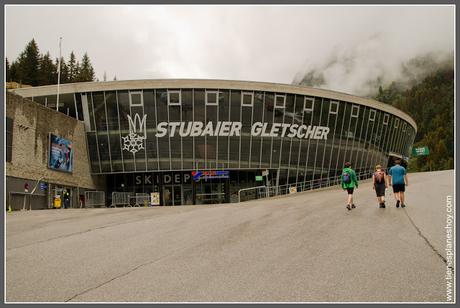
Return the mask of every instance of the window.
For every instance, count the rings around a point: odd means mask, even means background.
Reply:
[[[394,128],[398,128],[399,126],[399,121],[401,121],[397,118],[395,121]]]
[[[275,108],[285,108],[286,96],[286,95],[275,94]]]
[[[403,123],[402,130],[404,133],[406,130],[406,123]]]
[[[254,98],[254,94],[251,92],[242,92],[241,95],[241,102],[242,106],[246,106],[251,107],[253,106]]]
[[[389,121],[389,115],[388,114],[384,114],[383,123],[385,125],[387,125]]]
[[[314,98],[309,97],[305,97],[304,100],[304,111],[309,112],[313,112],[314,106]]]
[[[11,118],[7,117],[6,118],[6,160],[7,162],[11,162],[12,156],[12,152],[13,134],[13,121]]]
[[[168,93],[167,97],[168,105],[181,105],[181,91],[179,90],[168,90],[167,95]]]
[[[354,105],[352,106],[351,117],[357,118],[359,115],[359,106]]]
[[[130,107],[139,106],[143,107],[143,100],[142,93],[141,91],[138,91],[134,92],[130,92]]]
[[[376,111],[374,110],[370,110],[369,119],[369,121],[374,121],[376,116]]]
[[[337,114],[338,112],[338,107],[339,105],[337,101],[331,101],[330,104],[329,109],[329,113],[332,114]]]
[[[206,91],[205,101],[206,105],[218,105],[218,98],[219,92],[217,91]]]

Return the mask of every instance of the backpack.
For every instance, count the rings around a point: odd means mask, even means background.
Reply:
[[[350,184],[351,182],[351,175],[347,172],[345,172],[347,171],[343,172],[342,177],[342,182],[346,184]]]
[[[384,181],[384,173],[380,171],[381,172],[377,172],[373,175],[375,175],[375,181],[378,183],[383,183]]]

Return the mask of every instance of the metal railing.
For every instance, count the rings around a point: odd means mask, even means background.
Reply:
[[[103,191],[86,191],[85,194],[85,207],[88,208],[101,207],[105,206],[105,192]]]
[[[251,195],[251,191],[253,195],[258,196],[254,199],[266,198],[264,197],[270,197],[267,195],[268,191],[266,186],[258,186],[256,187],[252,187],[241,189],[238,192],[238,202],[241,202],[241,194],[243,191],[243,196],[246,196]],[[243,200],[246,201],[248,200]]]
[[[122,207],[130,206],[130,196],[134,193],[130,192],[118,192],[114,191],[113,193],[112,191],[112,199],[110,207],[111,207],[124,206]]]
[[[333,176],[334,177],[315,179],[303,182],[299,182],[288,184],[281,185],[277,186],[260,186],[241,189],[238,192],[238,202],[245,201],[253,200],[271,197],[279,195],[283,195],[300,192],[312,190],[321,188],[335,186],[341,184],[341,175]],[[370,178],[372,176],[372,172],[362,172],[356,174],[358,180],[362,180]]]
[[[149,194],[143,193],[136,193],[135,198],[135,205],[140,207],[142,206],[146,207],[150,205],[150,198]]]
[[[110,206],[111,207],[123,206],[124,207],[130,207],[139,206],[137,207],[146,206],[151,206],[150,194],[145,193],[123,192],[112,192],[112,200]]]

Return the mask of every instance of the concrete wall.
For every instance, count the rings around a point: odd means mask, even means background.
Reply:
[[[37,189],[36,194],[47,194],[47,198],[37,198],[45,200],[44,208],[49,206],[48,197],[54,187],[75,189],[73,199],[78,200],[78,194],[87,189],[92,190],[104,190],[105,185],[103,177],[95,177],[91,176],[84,125],[82,122],[17,95],[7,92],[6,107],[6,116],[13,119],[13,145],[11,162],[6,162],[7,188],[7,199],[18,199],[14,196],[10,198],[10,192],[24,192],[22,183],[29,182],[29,192],[33,189],[37,180],[44,177],[44,182],[49,183],[51,188],[44,192]],[[56,171],[48,168],[49,142],[49,133],[66,138],[71,141],[74,152],[73,161],[73,173]]]

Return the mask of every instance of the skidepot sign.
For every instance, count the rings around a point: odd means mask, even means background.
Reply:
[[[161,122],[157,125],[155,136],[159,138],[166,137],[174,137],[176,136],[185,137],[222,136],[228,137],[235,136],[241,136],[243,123],[239,122],[224,121],[210,122],[190,121],[188,122]],[[326,140],[330,130],[329,127],[321,126],[304,125],[285,123],[273,123],[269,129],[269,123],[257,122],[252,124],[250,134],[255,137],[282,137],[306,139]],[[141,149],[144,149],[144,141],[146,138],[146,114],[142,118],[136,113],[133,120],[128,114],[129,128],[129,136],[123,137],[123,149],[135,153]]]

